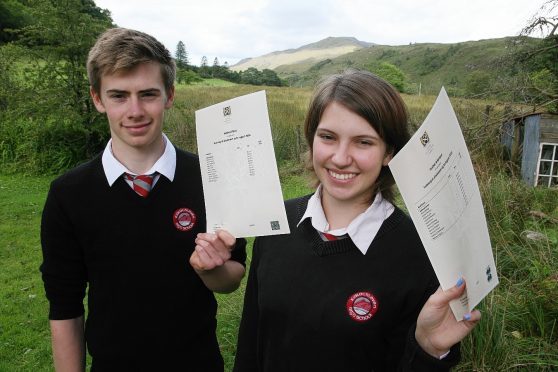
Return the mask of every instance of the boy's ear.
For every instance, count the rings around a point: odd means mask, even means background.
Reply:
[[[168,109],[172,107],[174,101],[175,93],[175,89],[174,84],[169,90],[169,91],[167,94],[165,106],[165,109]]]
[[[93,87],[90,87],[90,94],[93,102],[97,110],[101,113],[105,113],[107,111],[106,110],[98,93],[94,91]]]

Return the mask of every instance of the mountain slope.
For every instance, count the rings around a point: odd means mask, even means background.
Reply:
[[[394,65],[404,72],[408,79],[409,91],[413,91],[420,86],[424,93],[437,93],[442,85],[449,89],[462,92],[471,74],[478,71],[494,78],[507,73],[508,67],[501,61],[512,55],[518,46],[527,45],[535,41],[530,38],[522,38],[509,37],[497,39],[491,39],[450,44],[428,43],[397,46],[375,45],[357,50],[334,58],[327,58],[320,61],[306,61],[278,66],[274,71],[291,85],[300,86],[312,85],[322,76],[342,71],[350,67],[372,70],[382,62],[386,62]]]
[[[306,45],[296,49],[292,49],[270,53],[259,57],[244,59],[229,68],[234,71],[242,71],[254,66],[257,70],[269,69],[274,69],[282,65],[290,65],[304,62],[312,64],[327,59],[334,58],[374,45],[370,43],[360,41],[352,37],[329,37],[320,41]]]

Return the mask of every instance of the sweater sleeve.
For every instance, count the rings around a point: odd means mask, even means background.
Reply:
[[[449,371],[453,366],[457,365],[460,359],[459,344],[454,345],[450,350],[450,352],[444,359],[438,359],[430,355],[423,350],[417,342],[415,337],[416,323],[419,314],[428,298],[436,291],[439,285],[437,279],[433,276],[428,287],[425,291],[423,298],[420,302],[417,310],[412,313],[411,318],[411,325],[406,325],[406,332],[404,344],[398,351],[404,353],[399,361],[398,371],[412,372],[438,372]]]
[[[239,330],[236,355],[233,372],[243,372],[258,371],[257,353],[258,327],[259,316],[258,299],[258,281],[257,277],[258,255],[258,250],[260,238],[256,238],[254,243],[252,256],[246,288],[242,316]]]
[[[50,304],[49,319],[54,320],[70,319],[78,317],[84,314],[83,300],[87,283],[87,276],[82,253],[69,217],[62,206],[60,200],[61,190],[53,183],[49,192],[42,215],[41,230],[41,240],[43,256],[43,261],[40,268],[47,298]]]
[[[246,266],[246,247],[247,243],[246,239],[242,238],[240,238],[236,240],[236,242],[235,247],[231,254],[231,259],[240,263],[244,266]]]
[[[425,352],[418,344],[415,337],[415,333],[416,323],[410,329],[408,334],[403,358],[400,365],[400,371],[413,371],[417,372],[421,371],[428,372],[443,372],[448,371],[458,363],[460,359],[460,344],[458,343],[451,348],[449,353],[444,359],[437,359]]]

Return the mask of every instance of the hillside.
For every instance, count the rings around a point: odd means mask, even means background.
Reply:
[[[329,37],[320,41],[303,46],[296,49],[292,49],[274,52],[258,57],[244,59],[229,68],[234,71],[242,71],[254,66],[257,70],[270,69],[274,69],[282,65],[289,65],[303,63],[308,63],[312,64],[327,59],[335,58],[339,56],[353,52],[363,48],[367,48],[373,44],[360,41],[355,38],[349,37]]]
[[[381,45],[361,42],[354,38],[330,38],[295,49],[272,53],[240,62],[231,69],[238,71],[251,67],[272,69],[291,86],[311,86],[322,76],[338,72],[350,67],[372,69],[384,61],[396,66],[404,72],[407,77],[407,91],[417,92],[420,85],[421,92],[435,95],[443,84],[450,93],[463,94],[468,81],[475,72],[489,78],[495,78],[507,72],[507,67],[501,62],[515,51],[517,46],[525,45],[535,42],[530,38],[505,37],[507,38],[479,40],[451,44],[427,43],[396,46]]]

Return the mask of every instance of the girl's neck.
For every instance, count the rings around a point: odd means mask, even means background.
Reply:
[[[324,213],[329,225],[329,230],[334,230],[347,227],[354,219],[365,211],[371,204],[368,200],[360,202],[350,201],[340,201],[326,196],[322,194],[321,199],[322,206]]]

